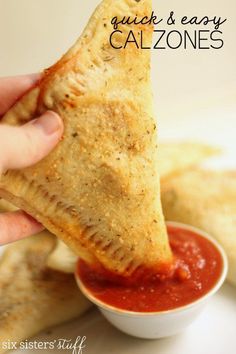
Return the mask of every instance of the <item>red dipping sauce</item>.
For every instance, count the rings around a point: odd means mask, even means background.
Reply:
[[[83,284],[91,293],[96,298],[107,304],[117,308],[135,312],[156,312],[169,310],[186,305],[200,298],[211,290],[214,286],[222,273],[223,263],[221,255],[212,242],[196,233],[179,227],[168,226],[168,232],[170,244],[175,260],[175,264],[171,274],[165,275],[161,274],[151,275],[147,282],[146,277],[135,282],[127,283],[115,282],[113,277],[109,278],[104,271],[104,274],[92,268],[81,259],[78,264],[78,274]]]

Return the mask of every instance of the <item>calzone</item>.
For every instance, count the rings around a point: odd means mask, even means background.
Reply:
[[[145,36],[146,46],[152,42],[153,26],[146,24],[119,25],[117,32],[113,34],[113,47],[110,43],[110,35],[115,30],[111,22],[114,17],[123,18],[124,14],[131,18],[149,16],[152,10],[151,0],[104,0],[95,11],[81,36],[74,46],[53,66],[45,71],[39,84],[22,98],[3,118],[3,123],[19,125],[32,119],[47,110],[53,110],[62,117],[65,129],[63,139],[49,156],[34,166],[20,171],[7,171],[0,179],[0,195],[33,216],[49,230],[60,238],[83,258],[91,263],[101,264],[106,268],[121,275],[129,275],[141,267],[157,267],[172,260],[161,206],[158,169],[156,132],[157,128],[153,115],[150,76],[150,51],[138,48],[134,42],[130,41],[125,49],[115,49],[123,40],[123,36],[128,37],[130,32]]]

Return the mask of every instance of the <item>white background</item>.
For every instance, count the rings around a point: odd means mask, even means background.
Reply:
[[[236,27],[235,15],[236,11],[236,0],[154,0],[154,7],[157,15],[166,18],[172,9],[178,18],[188,15],[199,15],[220,16],[229,20],[222,27],[225,44],[222,50],[166,50],[153,52],[153,80],[156,114],[159,125],[159,134],[162,139],[182,138],[208,141],[225,147],[226,155],[219,161],[215,161],[218,166],[236,166],[236,72],[235,68],[236,58],[236,43],[235,39]],[[76,40],[87,21],[89,16],[99,1],[91,0],[0,0],[0,76],[13,75],[38,71],[53,64]],[[236,291],[227,284],[209,304],[206,310],[192,326],[183,334],[170,339],[158,341],[143,341],[127,337],[114,329],[97,313],[91,312],[74,323],[61,327],[49,336],[41,335],[40,339],[64,337],[74,338],[78,335],[88,335],[87,346],[84,352],[88,354],[122,354],[157,354],[234,354],[236,346]]]

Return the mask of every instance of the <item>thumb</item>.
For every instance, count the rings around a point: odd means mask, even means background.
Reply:
[[[19,169],[27,167],[36,163],[43,158],[54,148],[61,138],[63,131],[63,124],[61,118],[55,113],[51,111],[46,111],[42,116],[19,127],[13,127],[4,124],[0,126],[0,172],[10,169]]]

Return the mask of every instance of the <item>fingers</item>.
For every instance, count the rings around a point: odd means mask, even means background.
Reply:
[[[4,213],[0,213],[0,245],[2,245],[13,242],[26,237],[37,233],[43,230],[43,226],[40,224],[30,216],[21,210],[19,211]]]
[[[32,87],[37,83],[40,78],[41,74],[32,74],[30,75],[25,75],[13,77],[0,78],[0,116],[2,116],[20,97]]]
[[[36,163],[43,158],[54,148],[61,138],[63,131],[63,124],[61,119],[55,112],[48,111],[39,118],[32,121],[20,127],[14,127],[6,125],[0,125],[0,173],[10,169],[19,169],[27,167]]]

